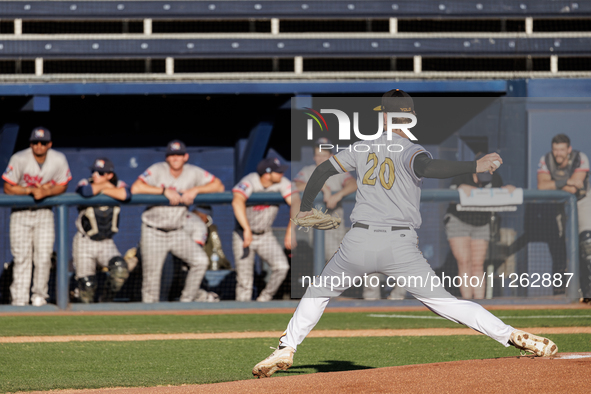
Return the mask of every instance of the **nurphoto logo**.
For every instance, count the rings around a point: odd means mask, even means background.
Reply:
[[[331,114],[337,117],[338,125],[338,137],[339,141],[351,141],[351,122],[349,116],[343,111],[336,109],[320,109],[320,113],[312,108],[305,107],[309,112],[304,113],[310,117],[307,121],[307,140],[314,140],[314,123],[316,123],[321,131],[328,131],[328,126],[323,114]],[[417,117],[413,114],[402,112],[386,112],[386,129],[388,142],[392,140],[392,130],[397,129],[402,131],[410,140],[415,141],[419,140],[408,130],[417,124]],[[377,131],[372,134],[363,134],[359,128],[359,112],[353,112],[353,134],[359,139],[365,141],[372,141],[381,137],[384,132],[384,112],[377,112]],[[399,152],[403,150],[402,145],[396,144],[387,145],[383,144],[372,144],[372,146],[377,146],[378,152],[381,145],[391,152]],[[330,144],[320,144],[319,149],[331,150],[335,148],[337,151],[345,149],[350,150],[351,146],[345,147],[341,147]],[[370,150],[370,146],[366,144],[356,144],[354,150],[358,152],[366,152]],[[411,123],[393,123],[402,118],[411,119]]]

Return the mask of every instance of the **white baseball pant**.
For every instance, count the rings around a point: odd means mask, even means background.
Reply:
[[[271,300],[281,285],[289,270],[289,264],[286,256],[282,248],[273,234],[270,230],[260,235],[253,234],[253,239],[249,247],[249,253],[244,257],[243,239],[235,232],[233,232],[233,249],[237,279],[236,296],[236,301],[251,301],[253,288],[254,276],[254,267],[255,253],[268,263],[272,271],[268,282],[264,289],[260,292],[259,297],[263,300]]]
[[[335,256],[330,260],[316,283],[323,286],[309,286],[289,323],[286,331],[281,338],[281,342],[296,349],[320,319],[330,298],[338,296],[352,285],[347,282],[330,290],[331,278],[354,277],[377,272],[397,278],[405,278],[406,290],[436,314],[454,322],[463,324],[492,338],[505,346],[509,346],[508,342],[513,329],[479,305],[472,302],[455,298],[441,286],[431,288],[431,279],[435,274],[418,248],[418,236],[414,230],[405,230],[391,231],[390,227],[369,226],[368,229],[352,228],[347,234]],[[328,286],[323,285],[326,276]],[[415,277],[414,283],[408,278]]]
[[[143,279],[142,286],[142,301],[146,303],[159,302],[162,270],[166,257],[169,252],[189,265],[189,270],[184,288],[180,298],[180,302],[189,302],[207,298],[207,291],[200,289],[201,284],[209,263],[209,259],[201,247],[191,239],[189,235],[182,229],[165,232],[142,224],[141,241],[141,248]]]
[[[107,267],[110,260],[114,257],[121,255],[112,239],[108,239],[96,241],[78,231],[73,240],[73,261],[76,271],[76,279],[95,275],[97,262],[102,267]]]
[[[29,294],[32,289],[32,296],[37,296],[48,299],[48,284],[50,275],[51,261],[55,236],[54,217],[51,209],[37,209],[35,210],[24,210],[12,211],[10,219],[10,235],[11,251],[14,258],[13,281],[10,287],[12,299],[12,305],[27,305],[29,301]],[[31,290],[31,280],[33,264],[34,262],[33,286]]]

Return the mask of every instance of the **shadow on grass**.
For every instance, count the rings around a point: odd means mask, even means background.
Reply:
[[[367,366],[361,365],[357,365],[353,362],[349,361],[337,360],[323,360],[322,364],[306,365],[299,365],[291,367],[287,372],[292,371],[296,372],[298,370],[309,369],[313,369],[317,372],[330,372],[347,371],[367,369],[373,369],[374,367]]]

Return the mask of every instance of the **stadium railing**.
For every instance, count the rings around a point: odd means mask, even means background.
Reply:
[[[471,78],[491,77],[506,78],[565,76],[574,77],[590,74],[589,57],[591,3],[582,2],[540,0],[480,1],[419,1],[413,2],[371,1],[264,1],[30,1],[0,1],[0,60],[9,62],[0,68],[2,78],[12,80],[33,79],[49,75],[54,79],[122,79],[159,79],[192,78],[213,79],[237,73],[242,78],[267,78],[271,75],[283,78],[332,77],[331,72],[339,72],[339,77],[366,78],[392,76],[434,78],[448,77]],[[224,24],[208,29],[203,26],[205,22]],[[337,23],[331,29],[321,28],[324,22]],[[79,29],[69,30],[65,25],[78,23]],[[108,23],[123,24],[125,28],[115,29]],[[92,24],[105,23],[93,33]]]
[[[130,201],[125,204],[105,196],[97,196],[90,198],[84,198],[74,193],[68,193],[58,196],[50,197],[36,203],[31,196],[22,196],[0,195],[0,206],[9,207],[55,206],[57,213],[56,218],[57,228],[56,239],[57,263],[56,296],[58,309],[67,309],[69,302],[69,283],[68,260],[70,255],[68,233],[68,207],[80,205],[168,205],[168,201],[165,196],[143,195],[133,195]],[[567,289],[566,297],[569,301],[578,300],[579,278],[577,201],[575,196],[567,192],[559,191],[524,190],[524,203],[559,203],[565,206],[566,221],[565,238],[567,243],[566,247],[567,271],[573,273],[571,285]],[[459,202],[459,195],[457,191],[445,189],[430,189],[422,191],[421,202]],[[314,273],[320,272],[325,263],[324,258],[324,235],[321,231],[315,230],[314,245]],[[216,194],[200,195],[195,198],[195,204],[230,204],[232,200],[232,193],[226,192]],[[283,204],[284,200],[279,193],[255,193],[249,199],[249,203]],[[354,201],[354,195],[350,195],[344,200]],[[321,199],[316,202],[322,204]]]

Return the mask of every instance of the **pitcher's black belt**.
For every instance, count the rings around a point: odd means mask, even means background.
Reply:
[[[356,228],[369,229],[370,227],[371,226],[361,223],[358,222],[354,223],[352,227]],[[391,231],[407,230],[411,230],[410,229],[409,227],[399,226],[392,226],[391,229]]]

